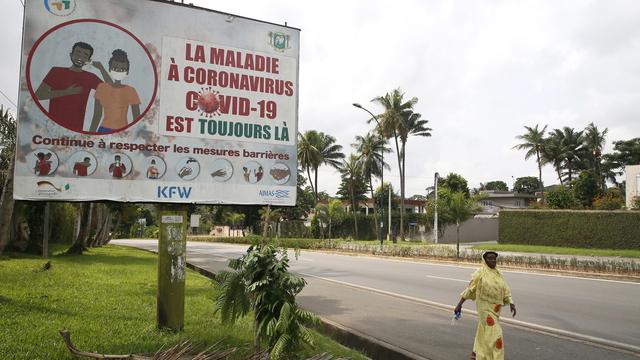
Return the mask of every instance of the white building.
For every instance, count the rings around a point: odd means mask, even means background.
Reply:
[[[640,165],[625,165],[626,181],[626,205],[627,209],[631,209],[633,198],[640,196]]]

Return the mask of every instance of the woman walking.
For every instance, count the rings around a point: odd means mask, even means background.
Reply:
[[[509,304],[512,317],[516,316],[516,308],[511,296],[510,290],[500,271],[496,267],[498,253],[491,251],[487,251],[482,255],[483,259],[482,267],[474,272],[471,280],[466,290],[461,293],[461,298],[454,311],[460,313],[464,302],[468,299],[475,300],[479,319],[471,359],[478,360],[504,360],[504,347],[502,330],[499,322],[500,318],[500,311],[503,305]]]

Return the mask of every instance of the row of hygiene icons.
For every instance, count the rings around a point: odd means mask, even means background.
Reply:
[[[112,154],[105,163],[101,164],[93,153],[82,150],[71,155],[65,164],[61,164],[56,153],[48,149],[35,149],[28,157],[27,161],[36,176],[51,176],[60,170],[62,176],[89,177],[101,166],[108,170],[109,175],[115,179],[128,178],[134,171],[133,163],[130,157],[122,153]],[[173,169],[168,170],[174,171],[178,178],[188,181],[196,179],[199,175],[205,175],[217,182],[225,182],[232,178],[235,171],[233,165],[226,159],[220,158],[214,159],[204,170],[198,160],[193,157],[185,156],[178,161]],[[275,162],[268,171],[257,161],[251,160],[244,163],[237,176],[247,183],[253,184],[261,182],[267,175],[276,185],[282,185],[288,182],[291,176],[291,172],[288,166],[281,162]],[[159,156],[150,156],[145,158],[138,171],[138,175],[141,171],[148,180],[162,179],[168,171],[166,161]]]

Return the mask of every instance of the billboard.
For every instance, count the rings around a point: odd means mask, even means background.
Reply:
[[[32,200],[167,202],[296,205],[299,30],[288,27],[184,5],[148,0],[31,0],[26,3],[22,51],[14,195],[15,199]]]

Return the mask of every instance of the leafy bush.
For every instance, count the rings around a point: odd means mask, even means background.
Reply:
[[[606,192],[596,197],[593,202],[593,209],[598,210],[617,210],[623,208],[625,204],[624,199],[621,194],[620,189],[616,188],[609,188]]]
[[[569,209],[577,207],[578,203],[573,192],[567,187],[563,186],[559,186],[555,188],[550,190],[549,190],[545,196],[546,205],[552,209]]]
[[[216,311],[220,313],[222,321],[226,323],[233,323],[238,319],[248,314],[251,309],[254,314],[254,336],[258,344],[263,341],[267,343],[270,349],[270,359],[279,359],[293,353],[304,344],[314,345],[310,331],[304,325],[318,320],[310,313],[299,308],[294,298],[306,286],[306,281],[299,276],[288,271],[289,261],[286,249],[279,249],[270,244],[258,244],[249,248],[241,258],[230,260],[229,266],[233,271],[220,273],[217,278],[221,281],[221,291],[216,301]]]
[[[579,203],[585,207],[591,207],[593,201],[601,192],[598,179],[593,171],[582,171],[577,179],[573,181],[573,191],[575,198]]]
[[[631,210],[640,210],[640,196],[637,196],[633,198],[631,204]]]
[[[304,221],[296,220],[291,221],[284,221],[280,223],[280,235],[283,237],[306,238],[311,236],[311,229],[306,227]]]
[[[593,248],[628,249],[638,249],[640,236],[640,212],[622,211],[563,211],[541,210],[504,210],[500,212],[499,223],[499,243],[558,246]]]

